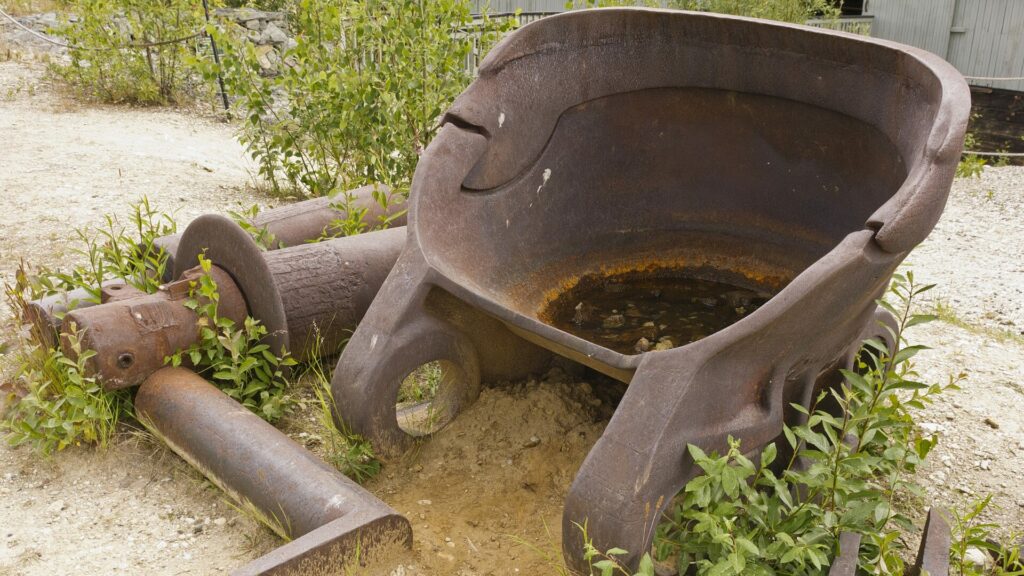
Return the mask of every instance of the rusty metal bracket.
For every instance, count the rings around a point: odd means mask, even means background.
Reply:
[[[907,576],[920,576],[924,574],[931,576],[949,576],[949,559],[951,543],[951,530],[947,520],[948,512],[939,508],[931,508],[928,513],[922,538],[914,564],[906,572]],[[861,539],[860,534],[845,532],[840,535],[840,553],[833,561],[829,571],[829,576],[853,576],[857,573],[858,557]]]

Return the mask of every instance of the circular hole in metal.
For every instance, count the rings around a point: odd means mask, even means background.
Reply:
[[[119,355],[117,359],[117,365],[122,369],[128,369],[133,365],[134,361],[134,355],[126,352]]]
[[[455,364],[445,359],[422,364],[406,376],[400,387],[395,407],[398,424],[401,429],[412,436],[423,436],[435,433],[449,423],[457,414],[459,407],[459,391],[464,388],[465,377],[461,369]]]

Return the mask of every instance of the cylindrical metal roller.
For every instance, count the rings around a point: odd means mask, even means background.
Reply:
[[[193,221],[181,238],[178,265],[187,269],[177,271],[178,281],[165,285],[159,292],[73,311],[64,320],[77,324],[83,348],[97,352],[88,362],[90,373],[96,375],[107,390],[135,386],[164,365],[164,358],[196,342],[200,333],[197,313],[185,306],[190,284],[199,277],[198,256],[203,253],[212,263],[211,271],[220,296],[218,314],[241,324],[247,315],[257,319],[268,329],[265,341],[276,355],[286,350],[301,361],[315,353],[323,356],[334,355],[364,315],[404,247],[406,228],[387,229],[264,253],[248,233],[232,220],[209,214]],[[75,358],[75,350],[66,339],[61,345],[66,355]],[[323,338],[320,347],[314,347],[316,337]]]
[[[363,220],[370,230],[382,227],[404,227],[407,220],[404,203],[382,206],[375,196],[387,198],[391,192],[389,187],[379,184],[371,184],[331,197],[322,197],[284,205],[258,213],[248,224],[254,228],[266,230],[268,239],[274,239],[264,248],[270,250],[301,245],[325,235],[332,235],[332,224],[349,216],[345,208],[346,196],[351,197],[349,209],[364,211]],[[172,281],[182,233],[157,238],[155,244],[165,250],[169,258],[164,281]]]
[[[140,388],[134,402],[140,419],[177,453],[243,506],[255,508],[273,529],[291,542],[238,570],[233,574],[306,574],[309,567],[340,567],[356,553],[364,554],[384,545],[411,546],[412,533],[409,521],[370,493],[325,463],[193,372],[178,368],[165,368],[153,374]]]
[[[382,205],[375,196],[389,197],[391,188],[378,184],[364,186],[332,197],[322,197],[284,205],[258,213],[248,224],[257,229],[265,229],[272,241],[263,248],[270,250],[301,245],[331,232],[332,223],[348,218],[345,208],[346,196],[352,197],[349,206],[353,210],[365,210],[363,221],[372,229],[386,224],[391,227],[403,227],[406,223],[405,203]],[[68,311],[96,305],[86,290],[78,289],[62,294],[57,294],[29,302],[26,308],[24,322],[32,324],[37,338],[44,346],[57,347],[63,316]],[[156,238],[153,242],[154,246],[165,251],[168,259],[165,267],[163,281],[168,283],[174,281],[178,248],[183,232]],[[125,284],[120,279],[109,283],[110,285]]]
[[[205,215],[195,220],[184,233],[179,246],[178,270],[182,271],[197,264],[199,255],[204,253],[212,263],[230,274],[245,296],[250,315],[260,320],[267,327],[272,348],[276,353],[283,347],[300,360],[309,357],[316,332],[323,338],[322,356],[335,353],[361,319],[395,263],[405,243],[406,228],[394,228],[263,253],[246,231],[229,219],[215,215]]]

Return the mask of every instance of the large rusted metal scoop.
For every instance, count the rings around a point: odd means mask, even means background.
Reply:
[[[76,324],[82,348],[96,352],[87,362],[90,373],[95,374],[107,390],[136,386],[165,364],[165,358],[197,341],[201,329],[197,312],[185,305],[191,288],[203,271],[195,267],[202,253],[212,262],[211,275],[219,288],[218,314],[239,324],[249,315],[259,320],[268,330],[267,342],[275,354],[288,349],[299,361],[314,353],[333,356],[357,325],[396,261],[405,239],[406,228],[389,229],[265,252],[242,227],[222,216],[205,215],[192,222],[180,240],[176,264],[178,280],[163,286],[155,295],[142,294],[68,312],[64,322]],[[66,355],[76,356],[70,340],[64,337],[61,347]]]
[[[585,571],[581,524],[598,548],[624,547],[629,565],[650,548],[655,525],[674,496],[698,470],[686,452],[689,443],[721,452],[732,435],[751,451],[775,439],[795,412],[788,405],[805,400],[857,351],[862,337],[878,332],[875,301],[906,254],[928,235],[941,213],[957,165],[969,112],[968,88],[954,68],[933,54],[894,43],[806,27],[702,13],[637,9],[573,11],[536,21],[509,35],[488,54],[478,77],[448,111],[438,135],[420,159],[412,186],[408,241],[400,259],[343,353],[332,381],[341,419],[385,453],[409,447],[411,435],[401,427],[394,407],[403,378],[422,364],[442,360],[458,385],[447,416],[472,399],[481,377],[516,377],[557,353],[630,384],[614,416],[581,468],[565,501],[562,548],[569,566]],[[571,323],[588,323],[588,303],[580,299],[577,317],[558,325],[549,314],[552,305],[581,289],[654,285],[635,300],[662,298],[658,283],[724,283],[768,301],[725,328],[671,344],[624,349],[570,331]],[[745,300],[724,294],[689,301],[724,313],[746,309]],[[598,329],[631,328],[630,303],[625,299]],[[654,320],[637,330],[668,330]]]
[[[231,573],[235,576],[314,575],[342,574],[345,566],[357,559],[365,560],[385,546],[412,546],[412,529],[407,519],[191,371],[179,368],[165,368],[150,376],[139,389],[134,402],[139,419],[174,450],[249,512],[290,542]]]

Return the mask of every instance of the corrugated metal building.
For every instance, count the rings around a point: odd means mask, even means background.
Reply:
[[[866,0],[865,14],[873,16],[872,36],[893,40],[926,49],[947,59],[965,76],[972,77],[970,84],[1020,91],[1024,91],[1024,0]],[[978,78],[1007,78],[1022,78],[1014,81],[983,80]]]

